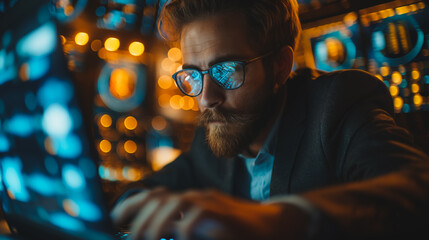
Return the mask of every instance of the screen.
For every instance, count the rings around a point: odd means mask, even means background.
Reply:
[[[35,6],[21,5],[19,11],[21,18],[15,21],[11,18],[4,18],[9,21],[0,32],[0,173],[2,206],[6,215],[17,216],[63,230],[73,232],[87,232],[91,230],[105,230],[109,218],[103,200],[103,194],[98,178],[97,162],[93,159],[77,98],[72,80],[66,68],[66,64],[54,21],[50,17],[48,3]]]

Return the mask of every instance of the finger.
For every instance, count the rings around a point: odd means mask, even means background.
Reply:
[[[203,211],[201,208],[197,207],[192,207],[189,211],[185,213],[184,219],[179,223],[177,225],[177,232],[176,232],[178,240],[185,240],[190,239],[193,235],[193,230],[195,226],[198,222],[200,218],[202,215]]]
[[[147,191],[137,194],[126,199],[121,202],[117,205],[115,207],[112,211],[111,215],[113,220],[116,225],[124,224],[130,221],[138,212],[138,210],[146,204],[148,200],[156,196],[165,192],[167,190],[164,188],[158,188],[156,189]]]
[[[150,221],[159,208],[161,204],[160,200],[156,199],[157,200],[150,200],[143,208],[139,210],[139,212],[137,216],[134,220],[131,227],[130,232],[130,239],[141,239],[143,236],[144,232],[148,225],[148,221]]]
[[[181,198],[174,196],[168,200],[168,201],[160,211],[154,217],[149,225],[148,229],[145,233],[145,239],[160,239],[164,235],[172,233],[172,226],[174,221],[177,220],[180,213],[184,208],[184,202],[179,199]]]

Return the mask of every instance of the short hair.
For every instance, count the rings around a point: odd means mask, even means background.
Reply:
[[[284,46],[288,45],[295,49],[301,30],[301,26],[298,14],[298,4],[296,0],[173,0],[165,6],[161,12],[158,22],[158,28],[161,36],[171,44],[177,44],[180,40],[182,30],[185,25],[196,20],[201,17],[210,16],[232,12],[238,12],[243,13],[246,18],[250,43],[259,50],[263,51],[279,49]]]

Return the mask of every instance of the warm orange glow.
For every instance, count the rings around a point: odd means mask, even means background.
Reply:
[[[171,95],[165,94],[161,94],[158,98],[158,102],[159,106],[163,107],[167,107],[169,106],[170,96]]]
[[[77,45],[83,46],[87,44],[89,40],[89,35],[87,33],[83,32],[78,32],[80,33],[77,33],[75,37],[75,41]]]
[[[162,60],[161,65],[162,69],[165,71],[170,72],[171,70],[175,65],[175,63],[171,60],[168,58],[166,58]]]
[[[181,152],[180,150],[168,147],[161,147],[156,149],[151,152],[151,157],[152,167],[154,171],[158,171],[164,167],[167,164],[171,162],[177,158],[179,156]]]
[[[71,216],[75,217],[78,216],[79,210],[79,206],[73,201],[69,199],[65,199],[63,202],[63,207],[66,212]]]
[[[64,13],[66,16],[70,16],[74,11],[74,7],[71,5],[67,5],[64,9]]]
[[[129,167],[127,167],[123,169],[123,174],[126,179],[130,181],[136,181],[141,179],[142,177],[142,171],[135,168]]]
[[[417,80],[420,78],[420,72],[416,70],[413,70],[412,73],[412,79]]]
[[[168,52],[168,58],[172,61],[176,61],[176,62],[181,60],[182,56],[182,53],[180,49],[176,48],[171,48]]]
[[[138,123],[136,119],[132,116],[129,116],[125,118],[124,122],[124,126],[129,130],[133,130],[137,128]]]
[[[383,81],[384,80],[382,76],[378,74],[374,75],[380,80]]]
[[[137,150],[137,145],[134,141],[130,140],[127,140],[124,144],[124,149],[127,153],[132,154],[136,152]]]
[[[389,70],[390,72],[389,67],[385,66],[384,66],[380,68],[380,72],[382,76],[386,76],[389,75]]]
[[[144,50],[144,45],[140,42],[132,42],[129,46],[129,51],[131,55],[135,56],[139,56],[143,54]]]
[[[170,107],[177,110],[181,109],[184,106],[182,105],[181,104],[181,98],[183,98],[179,95],[175,95],[170,98]]]
[[[29,67],[27,63],[23,63],[19,69],[19,76],[22,81],[27,81],[29,78]]]
[[[399,84],[402,82],[402,76],[399,72],[395,71],[392,74],[392,81],[393,83],[398,85]]]
[[[100,50],[100,49],[102,46],[102,42],[100,40],[96,39],[97,40],[92,41],[91,46],[91,50],[95,52],[99,50]]]
[[[390,89],[390,94],[394,97],[398,95],[399,91],[398,87],[394,85],[392,85],[391,87],[390,85],[389,91]]]
[[[99,147],[102,152],[106,153],[110,152],[112,147],[110,142],[107,140],[103,140],[101,141],[100,142]]]
[[[181,98],[180,105],[181,105],[183,110],[190,110],[194,107],[195,101],[194,103],[194,98],[187,96],[185,96]]]
[[[418,106],[418,107],[422,105],[423,101],[423,97],[419,94],[415,94],[417,95],[414,95],[413,99],[414,105]]]
[[[52,140],[48,137],[47,137],[44,142],[44,145],[45,149],[49,154],[54,155],[56,154],[56,150],[54,148],[52,144]]]
[[[159,87],[163,89],[167,89],[171,87],[174,80],[171,77],[164,75],[162,76],[158,79],[158,83]]]
[[[66,38],[62,35],[60,35],[62,45],[63,43],[63,46],[66,42]]]
[[[152,127],[156,130],[160,131],[166,128],[167,124],[167,122],[164,117],[160,116],[157,116],[153,118],[151,124],[152,122]]]
[[[111,37],[107,39],[106,40],[104,44],[104,45],[106,49],[106,50],[111,51],[115,51],[119,48],[120,44],[120,43],[119,39],[112,37]]]
[[[105,114],[101,116],[99,122],[100,120],[100,124],[104,127],[106,127],[106,128],[111,126],[112,124],[112,118],[107,114]]]
[[[122,99],[126,99],[130,97],[134,94],[136,86],[136,77],[134,73],[126,69],[120,68],[113,70],[110,77],[109,89],[112,95],[116,98],[122,100]]]
[[[412,83],[411,89],[413,93],[418,93],[420,90],[420,86],[418,84],[414,83],[413,85]]]
[[[402,109],[403,105],[403,99],[400,97],[395,97],[394,100],[394,107],[397,111],[398,110]]]

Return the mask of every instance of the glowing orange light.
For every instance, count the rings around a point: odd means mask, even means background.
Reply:
[[[182,56],[182,53],[180,49],[176,48],[171,48],[168,52],[168,58],[172,61],[177,61],[181,60]]]
[[[137,128],[138,123],[136,119],[137,118],[135,118],[131,116],[127,116],[129,117],[125,118],[124,122],[124,126],[129,130],[133,130]]]
[[[130,97],[134,94],[136,86],[136,77],[134,73],[134,72],[122,68],[118,68],[118,69],[113,70],[110,77],[109,88],[110,91],[112,95],[116,98],[121,100],[126,99]]]
[[[381,75],[377,74],[375,75],[379,80],[383,81],[383,77]]]
[[[22,81],[27,81],[29,78],[29,67],[27,63],[23,63],[19,69],[19,77],[20,77]]]
[[[393,97],[394,97],[398,95],[399,91],[398,87],[393,85],[392,86],[391,85],[389,89],[391,94]]]
[[[107,140],[102,140],[101,142],[100,140],[99,146],[100,150],[105,153],[106,153],[110,152],[112,147],[110,142]]]
[[[392,73],[392,81],[393,83],[398,85],[399,84],[402,82],[402,75],[398,72],[396,71]]]
[[[165,71],[170,71],[175,65],[175,63],[168,58],[166,58],[162,60],[161,65],[162,69]]]
[[[388,75],[390,70],[389,71],[389,67],[385,66],[384,66],[380,68],[380,72],[382,76],[387,76]]]
[[[412,73],[412,77],[414,80],[418,80],[420,77],[420,72],[416,70],[413,70]]]
[[[159,87],[163,89],[167,89],[171,87],[172,85],[173,79],[171,77],[165,75],[161,76],[158,80],[158,83]]]
[[[419,106],[421,106],[423,102],[423,97],[419,94],[415,94],[417,95],[414,95],[413,99],[414,105]]]
[[[195,103],[193,98],[192,98],[188,96],[185,96],[181,98],[181,100],[180,105],[181,105],[183,110],[191,110],[194,106]]]
[[[403,99],[400,97],[395,97],[394,100],[394,107],[397,111],[398,110],[402,109],[403,105]]]
[[[60,35],[62,45],[63,43],[63,46],[66,42],[66,38],[62,35]]]
[[[158,98],[158,102],[159,106],[163,107],[167,107],[169,106],[170,96],[171,95],[165,94],[161,94]]]
[[[127,180],[132,181],[136,181],[141,179],[142,177],[142,172],[135,168],[129,167],[127,167],[123,169],[124,175]]]
[[[129,51],[131,55],[135,56],[139,56],[143,54],[144,50],[144,45],[140,42],[132,42],[129,46]]]
[[[74,7],[71,5],[67,5],[64,9],[64,13],[66,16],[70,16],[74,11]]]
[[[415,83],[411,85],[411,89],[413,93],[418,93],[420,90],[420,86],[417,84]]]
[[[66,212],[71,216],[75,217],[78,216],[79,212],[79,206],[73,201],[69,199],[67,199],[63,201],[63,207]]]
[[[167,124],[167,122],[164,117],[159,116],[157,116],[153,118],[151,122],[152,123],[152,127],[156,130],[160,131],[166,128]]]
[[[83,32],[80,32],[76,34],[75,39],[76,44],[82,46],[87,44],[89,40],[89,35],[87,33]]]
[[[181,109],[184,106],[182,105],[181,104],[181,98],[183,98],[179,95],[175,95],[170,98],[170,107],[177,110]]]
[[[156,149],[151,152],[151,159],[152,167],[154,171],[158,171],[164,167],[167,164],[171,162],[177,158],[180,154],[181,152],[180,150],[168,147],[161,147]]]
[[[111,51],[115,51],[119,48],[120,44],[120,43],[119,39],[112,37],[111,37],[107,39],[106,40],[104,44],[106,50]]]
[[[111,126],[112,124],[112,118],[107,114],[105,114],[101,116],[99,122],[100,120],[100,124],[104,127],[106,127],[106,128]]]
[[[130,140],[127,140],[124,144],[124,150],[128,153],[132,154],[136,152],[137,150],[137,145],[134,141]]]

